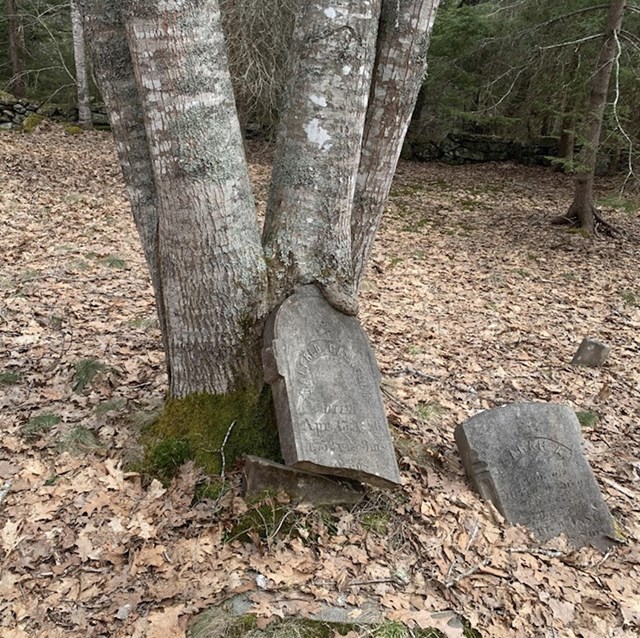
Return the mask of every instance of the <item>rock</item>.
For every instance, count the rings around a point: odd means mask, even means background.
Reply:
[[[345,315],[334,309],[324,298],[314,284],[301,287],[272,314],[265,329],[263,360],[265,379],[272,387],[283,457],[286,464],[310,472],[335,475],[370,483],[379,487],[390,487],[401,483],[393,447],[387,425],[380,389],[381,376],[367,338],[355,317]]]
[[[610,347],[597,341],[585,337],[581,343],[571,362],[572,365],[578,365],[590,367],[599,367],[605,362],[610,352]]]
[[[298,470],[268,460],[253,456],[247,456],[245,463],[246,493],[248,497],[269,489],[282,490],[288,494],[294,503],[307,502],[315,506],[356,505],[361,499],[364,493],[349,486],[327,477]]]
[[[600,548],[608,546],[614,534],[612,518],[582,450],[582,440],[579,423],[573,411],[564,406],[540,403],[520,403],[482,412],[456,428],[455,438],[466,472],[474,487],[484,499],[491,501],[508,522],[528,526],[542,542],[563,533],[574,546],[590,544]]]

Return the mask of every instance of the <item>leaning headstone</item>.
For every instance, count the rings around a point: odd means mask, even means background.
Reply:
[[[605,362],[610,352],[610,347],[592,339],[584,338],[580,345],[572,360],[572,365],[579,365],[591,367],[599,367]]]
[[[385,414],[380,388],[381,376],[368,340],[357,320],[334,309],[314,285],[305,285],[284,301],[267,322],[263,355],[265,379],[272,387],[282,453],[286,464],[310,472],[347,477],[382,487],[391,487],[401,482]]]
[[[317,506],[356,505],[362,498],[364,493],[337,480],[322,475],[305,472],[254,456],[247,456],[244,469],[247,497],[255,496],[266,490],[281,490],[288,494],[294,504],[304,502]]]
[[[480,413],[456,428],[455,437],[467,475],[482,498],[490,500],[510,523],[529,527],[542,542],[563,533],[572,545],[579,546],[590,544],[602,548],[607,546],[614,533],[612,519],[582,449],[582,440],[579,423],[574,412],[565,406],[540,403],[514,404]]]

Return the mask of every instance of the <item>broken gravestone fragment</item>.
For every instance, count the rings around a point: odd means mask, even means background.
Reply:
[[[528,526],[542,542],[564,533],[573,546],[591,544],[602,549],[609,545],[614,532],[612,518],[582,450],[582,440],[579,423],[574,412],[565,406],[541,403],[518,403],[480,413],[456,428],[455,438],[468,477],[482,498],[490,500],[510,523]]]
[[[385,414],[380,388],[381,376],[368,340],[357,320],[334,309],[314,285],[305,285],[284,301],[267,321],[263,354],[265,380],[272,388],[283,458],[286,464],[309,472],[334,475],[354,479],[380,487],[393,487],[401,482]]]
[[[591,367],[599,367],[605,362],[610,352],[610,347],[597,341],[588,338],[584,338],[579,347],[572,360],[572,365],[579,365]]]
[[[316,506],[354,505],[362,499],[363,492],[330,478],[316,474],[305,472],[254,456],[247,456],[245,463],[246,495],[250,497],[269,489],[282,490],[288,494],[294,503],[306,502]]]

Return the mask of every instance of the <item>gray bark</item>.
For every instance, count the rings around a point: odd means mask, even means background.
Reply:
[[[158,213],[159,269],[166,314],[168,358],[171,362],[171,395],[182,396],[201,391],[224,394],[241,387],[258,385],[260,376],[255,319],[263,313],[263,294],[267,285],[256,215],[236,112],[217,3],[198,0],[178,0],[167,4],[133,3],[131,18],[127,20],[127,32],[143,112],[155,182]]]
[[[303,3],[296,23],[290,61],[290,78],[280,122],[271,188],[263,237],[268,264],[271,290],[277,302],[297,285],[317,282],[329,302],[345,313],[356,314],[357,306],[351,259],[350,220],[365,117],[373,67],[379,11],[379,0],[326,0],[321,3]]]
[[[383,212],[404,139],[427,66],[426,54],[439,0],[383,0],[376,64],[367,115],[356,187],[351,227],[352,241],[352,258],[356,284],[360,283]]]
[[[124,24],[119,4],[115,2],[106,3],[101,0],[79,0],[79,7],[84,17],[96,79],[109,114],[111,129],[114,138],[133,215],[151,277],[160,327],[163,337],[165,352],[167,352],[165,311],[159,269],[158,217],[155,186],[143,116]],[[166,360],[170,379],[170,361]]]
[[[262,248],[232,91],[216,0],[174,0],[170,2],[78,0],[88,11],[86,17],[91,36],[94,65],[108,107],[135,218],[152,276],[169,367],[171,395],[179,397],[198,392],[222,394],[261,382],[260,347],[260,318],[299,285],[315,281],[333,306],[350,315],[357,311],[355,273],[360,277],[381,214],[425,66],[424,52],[439,0],[387,0],[378,49],[376,41],[380,19],[380,0],[326,0],[322,4],[302,2],[295,30],[287,94],[282,115]]]
[[[161,313],[172,396],[179,397],[198,392],[223,394],[242,387],[261,385],[257,320],[264,314],[265,268],[240,131],[236,116],[216,1],[179,0],[162,6],[132,3],[131,12],[121,16],[119,3],[95,2],[92,40],[97,74],[102,80],[130,192],[134,213],[156,289],[156,296]]]
[[[82,16],[76,1],[72,0],[71,5],[72,38],[73,42],[77,92],[78,122],[81,127],[85,129],[89,129],[93,128],[90,100],[89,86],[86,62],[85,41],[84,29]]]

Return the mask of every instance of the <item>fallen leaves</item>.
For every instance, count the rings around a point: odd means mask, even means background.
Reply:
[[[239,497],[238,471],[229,473],[230,490],[220,502],[192,503],[199,472],[187,465],[168,490],[156,481],[144,489],[138,476],[125,470],[135,448],[134,412],[144,417],[164,397],[164,363],[146,268],[127,205],[111,139],[100,132],[67,137],[56,127],[27,136],[0,134],[0,212],[4,225],[0,246],[4,267],[0,277],[0,384],[3,435],[0,441],[0,487],[10,485],[0,505],[0,636],[183,637],[190,617],[210,605],[243,594],[263,627],[271,618],[318,613],[324,603],[344,611],[352,621],[365,616],[370,605],[413,627],[437,627],[447,636],[462,636],[451,614],[462,615],[487,636],[634,636],[640,625],[640,509],[640,446],[637,423],[640,400],[640,310],[619,293],[638,290],[636,247],[624,239],[595,243],[550,227],[532,214],[531,191],[534,184],[536,207],[565,211],[570,194],[560,175],[545,170],[510,166],[456,167],[401,164],[363,294],[361,316],[383,369],[385,394],[403,470],[403,487],[395,494],[370,493],[358,510],[322,514],[291,507],[292,528],[264,541],[255,529],[252,542],[229,540],[230,532],[253,506]],[[494,508],[480,502],[467,485],[451,436],[455,425],[478,411],[514,400],[556,400],[599,415],[595,425],[584,428],[588,454],[625,542],[604,556],[588,548],[574,552],[559,539],[541,546],[522,528],[507,526]],[[603,368],[591,370],[568,366],[579,340],[588,334],[612,345],[611,358]],[[270,171],[264,157],[252,167],[261,209]],[[98,372],[74,394],[74,373],[82,360]],[[99,445],[62,446],[78,427],[90,433]],[[610,211],[616,225],[630,225],[629,219]],[[53,414],[39,430],[33,418]],[[477,211],[461,205],[473,198]]]

